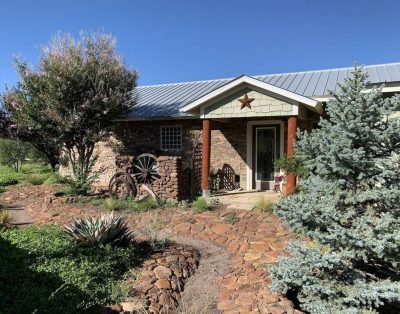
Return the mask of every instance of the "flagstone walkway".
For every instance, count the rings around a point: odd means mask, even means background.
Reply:
[[[289,233],[285,230],[279,218],[274,215],[245,210],[231,210],[225,209],[198,214],[188,211],[164,210],[161,216],[165,224],[163,232],[191,238],[198,238],[226,248],[230,252],[233,269],[228,273],[219,278],[220,292],[218,298],[218,309],[223,313],[228,314],[251,313],[301,313],[293,309],[293,305],[285,298],[269,291],[270,280],[266,269],[267,265],[275,262],[279,256],[285,255],[284,248],[290,237]],[[138,217],[131,217],[132,224],[138,225],[149,223],[152,214]],[[232,225],[226,222],[226,215],[236,213],[238,221]]]

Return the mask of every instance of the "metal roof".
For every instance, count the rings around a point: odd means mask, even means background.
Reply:
[[[164,117],[179,118],[190,117],[190,115],[180,112],[180,109],[197,99],[230,82],[233,78],[224,79],[200,81],[144,86],[137,87],[135,91],[137,102],[133,109],[127,116],[127,118],[160,118]],[[355,67],[342,68],[310,71],[251,76],[254,78],[297,94],[311,98],[328,96],[330,91],[338,91],[338,84],[343,84],[345,78],[350,76]],[[362,68],[368,75],[369,84],[378,84],[400,82],[400,63],[395,63],[363,66]]]

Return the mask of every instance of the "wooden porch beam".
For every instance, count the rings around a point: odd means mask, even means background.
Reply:
[[[297,116],[292,116],[288,118],[288,128],[287,149],[287,156],[289,157],[293,157],[294,155],[294,146],[296,138],[297,126],[297,120],[298,120]],[[288,173],[287,176],[286,193],[287,195],[293,192],[294,189],[296,185],[296,178],[295,174],[291,173]]]
[[[211,121],[208,119],[204,119],[202,125],[202,178],[201,183],[202,193],[204,197],[209,197],[209,177],[210,167],[211,145]]]

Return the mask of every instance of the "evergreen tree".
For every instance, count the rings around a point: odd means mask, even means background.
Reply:
[[[328,103],[326,108],[329,119],[321,119],[318,128],[309,133],[300,133],[296,148],[297,155],[305,164],[312,174],[304,181],[304,192],[290,196],[276,205],[276,212],[294,232],[304,235],[304,240],[291,242],[288,247],[291,257],[283,257],[269,269],[272,279],[272,289],[293,296],[298,300],[301,309],[314,313],[377,313],[399,312],[400,290],[400,137],[400,119],[394,118],[393,113],[400,110],[400,95],[385,99],[378,88],[366,93],[367,76],[356,67],[353,74]]]

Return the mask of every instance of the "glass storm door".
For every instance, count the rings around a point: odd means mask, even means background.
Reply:
[[[272,187],[274,179],[274,164],[276,157],[276,145],[277,131],[276,127],[257,127],[255,130],[255,181],[255,188],[258,190],[268,190]]]

